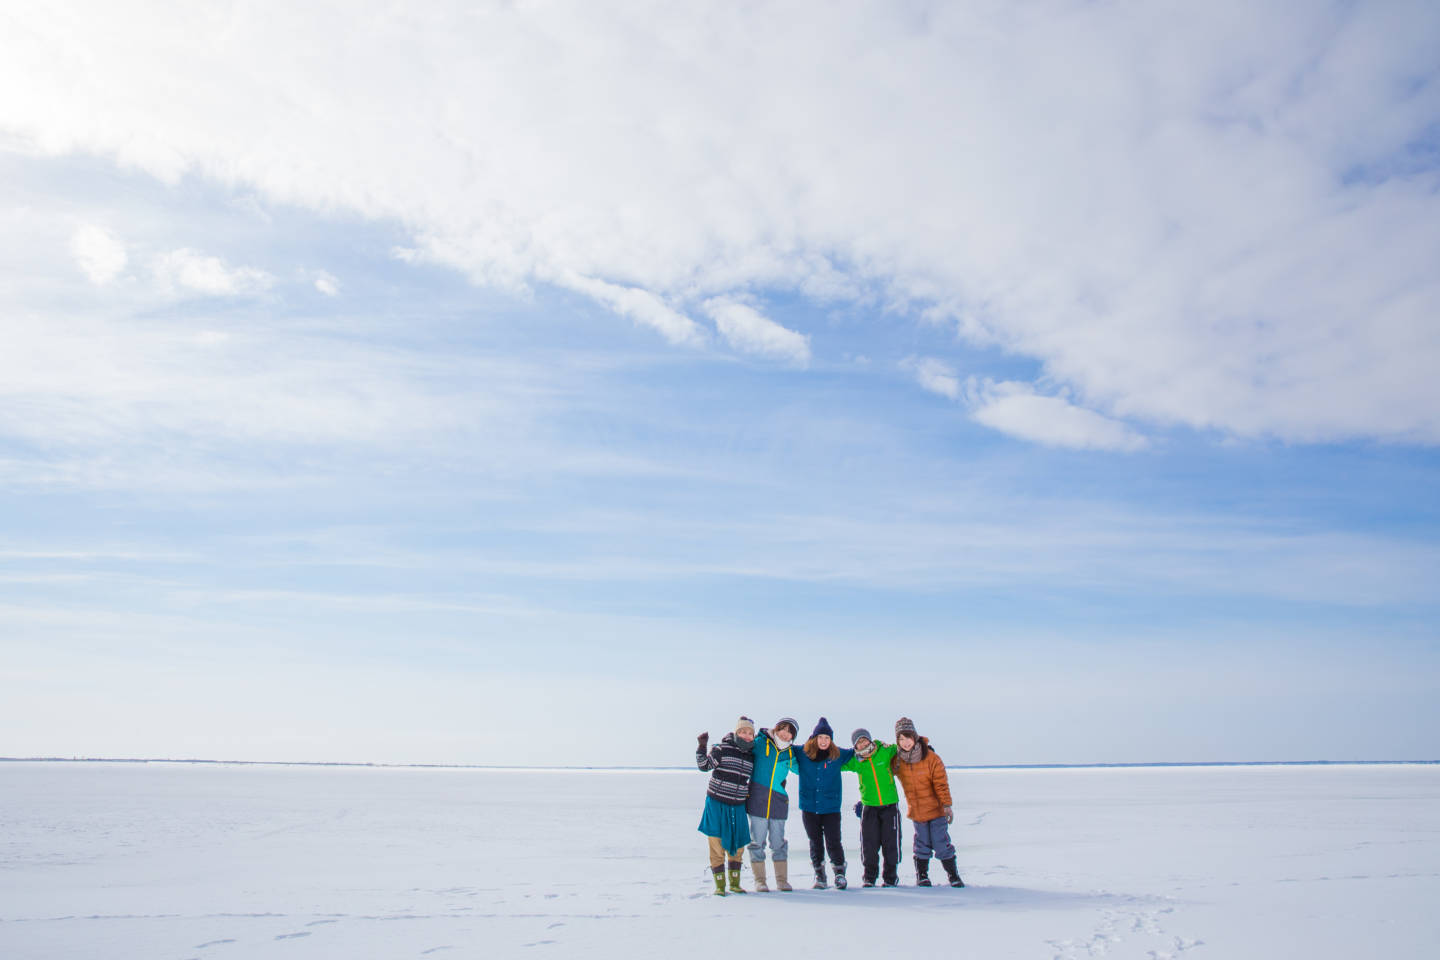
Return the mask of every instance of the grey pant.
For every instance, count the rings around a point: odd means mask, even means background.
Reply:
[[[913,822],[914,839],[913,844],[914,857],[921,859],[929,859],[933,857],[945,860],[956,856],[956,851],[949,836],[947,820],[944,816],[925,822]]]
[[[788,861],[788,842],[784,836],[786,820],[775,818],[767,818],[751,815],[749,818],[752,841],[748,847],[753,862],[764,862],[766,858],[765,850],[767,839],[771,850],[771,858],[777,862]]]

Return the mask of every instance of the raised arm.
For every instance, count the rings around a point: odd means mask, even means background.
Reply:
[[[707,749],[709,736],[707,732],[697,736],[696,760],[697,766],[700,771],[709,771],[715,769],[719,764],[718,753],[719,749],[718,745],[707,753]]]

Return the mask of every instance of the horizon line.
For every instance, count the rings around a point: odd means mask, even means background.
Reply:
[[[204,765],[282,766],[400,769],[437,769],[554,772],[660,772],[687,771],[694,768],[687,765],[604,765],[554,764],[538,765],[296,760],[259,760],[143,757],[139,758],[35,756],[29,757],[8,757],[0,757],[0,763],[102,763],[141,764],[158,763]],[[1309,759],[1301,760],[1216,761],[1155,761],[1064,763],[1058,762],[966,764],[946,764],[945,769],[966,770],[1114,769],[1236,767],[1383,765],[1440,765],[1440,759]]]

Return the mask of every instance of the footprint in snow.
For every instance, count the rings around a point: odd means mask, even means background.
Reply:
[[[204,949],[218,945],[238,942],[234,939],[219,939],[217,940],[209,941],[196,946],[194,949]]]
[[[278,941],[280,940],[295,939],[307,937],[313,935],[309,932],[296,932],[282,935],[277,935],[274,939]]]

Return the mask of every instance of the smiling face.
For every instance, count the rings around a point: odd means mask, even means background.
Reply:
[[[873,751],[873,744],[871,740],[861,737],[855,744],[855,750],[862,756],[867,756]]]
[[[828,751],[832,745],[832,739],[830,735],[825,734],[821,734],[816,737],[816,746],[821,751]]]
[[[755,735],[753,728],[745,727],[740,729],[736,732],[736,736],[742,741],[748,743],[753,742]]]
[[[916,742],[915,737],[907,733],[902,733],[897,735],[897,743],[902,750],[908,751],[912,749]]]

